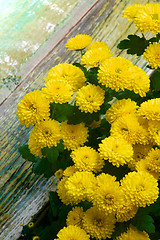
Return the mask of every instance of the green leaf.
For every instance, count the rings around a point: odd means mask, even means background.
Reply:
[[[45,157],[45,154],[47,158],[50,163],[54,163],[57,159],[59,155],[59,153],[58,149],[54,146],[50,148],[46,147],[42,149],[42,153]]]
[[[44,174],[45,177],[48,178],[52,176],[53,174],[52,169],[52,165],[49,161],[48,162],[46,158],[41,158],[37,157],[36,160],[37,158],[37,162],[33,163],[33,172],[38,175],[40,175]]]
[[[115,227],[114,231],[112,235],[112,239],[114,239],[119,236],[122,235],[120,234],[126,232],[128,227],[129,227],[129,222],[125,222],[121,223],[117,222],[115,226]]]
[[[20,147],[19,148],[18,150],[19,152],[22,156],[23,158],[29,161],[34,162],[36,161],[36,159],[34,155],[30,153],[30,151],[28,145],[24,145]]]
[[[50,191],[49,194],[50,205],[51,207],[53,216],[56,217],[58,214],[58,207],[59,207],[61,203],[58,197],[57,192],[54,192]]]
[[[57,148],[59,152],[63,152],[64,150],[63,140],[60,140],[60,143],[57,144]]]
[[[159,71],[155,71],[151,76],[150,78],[151,82],[150,85],[151,83],[151,89],[153,89],[157,91],[160,91],[160,72]]]
[[[139,36],[135,35],[128,35],[128,39],[123,40],[119,43],[117,47],[120,49],[127,49],[127,53],[132,55],[136,54],[137,56],[141,56],[146,48],[149,44],[149,43],[144,37],[140,38]]]
[[[74,106],[71,105],[67,103],[61,104],[57,103],[59,104],[50,104],[51,108],[51,118],[56,120],[60,122],[67,120],[68,120],[68,118],[72,115],[74,110]]]
[[[144,208],[139,208],[139,209],[136,215],[132,220],[133,221],[131,221],[133,225],[137,227],[137,229],[139,229],[141,231],[145,230],[146,231],[149,233],[154,233],[155,231],[154,221],[152,217],[149,215],[148,214],[148,210]]]

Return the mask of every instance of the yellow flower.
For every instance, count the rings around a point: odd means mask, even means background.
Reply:
[[[129,6],[125,8],[126,9],[122,11],[123,17],[127,17],[129,18],[128,20],[130,21],[135,19],[137,13],[141,11],[144,7],[146,5],[139,4],[135,4],[133,5],[129,5]]]
[[[103,239],[110,238],[114,230],[115,223],[116,221],[114,215],[106,215],[102,212],[101,212],[95,207],[91,207],[84,213],[83,222],[83,228],[92,238],[99,239]]]
[[[127,230],[127,231],[123,233],[115,239],[118,240],[137,240],[135,239],[140,240],[150,240],[149,235],[148,236],[147,232],[143,231],[143,232],[136,229],[134,226],[130,225],[130,226]]]
[[[93,186],[93,187],[88,194],[89,194],[89,199],[91,199],[93,203],[93,206],[96,206],[99,210],[103,212],[107,215],[116,213],[117,208],[121,201],[122,195],[120,191],[119,182],[117,181],[116,183],[116,177],[108,174],[102,173],[96,177],[96,187]]]
[[[87,140],[88,134],[88,128],[84,126],[86,125],[83,123],[82,123],[75,125],[70,124],[72,125],[67,124],[67,121],[61,123],[62,136],[64,147],[68,149],[69,150],[74,150],[74,149],[79,147],[83,145]]]
[[[90,67],[92,68],[97,67],[105,60],[111,57],[112,55],[112,53],[111,53],[109,48],[101,47],[97,48],[93,48],[89,50],[86,51],[84,55],[83,55],[81,60],[81,64],[87,66],[85,67]]]
[[[83,34],[79,34],[74,37],[69,39],[67,43],[66,44],[66,48],[69,50],[81,50],[85,48],[91,43],[92,39],[92,37],[88,35]]]
[[[72,97],[73,93],[72,86],[62,79],[57,79],[55,80],[51,80],[46,83],[44,88],[42,88],[42,90],[46,97],[50,102],[60,103],[60,104],[68,102]]]
[[[159,178],[159,173],[154,171],[153,169],[152,171],[152,169],[149,165],[148,159],[146,158],[144,159],[143,159],[137,162],[136,165],[136,170],[139,171],[143,171],[147,172],[153,176],[154,178],[158,180]]]
[[[149,120],[148,127],[148,129],[153,139],[153,143],[159,146],[160,146],[160,121],[154,120]]]
[[[61,80],[63,79],[66,83],[71,85],[73,90],[74,91],[75,91],[79,88],[80,88],[85,85],[86,78],[83,72],[80,68],[75,66],[71,64],[65,63],[61,63],[63,64],[59,64],[50,69],[50,71],[49,71],[45,81],[47,82],[51,80],[61,79]]]
[[[146,118],[150,120],[158,120],[159,122],[160,118],[160,98],[156,98],[154,99],[153,99],[143,102],[140,106],[138,110],[138,114],[144,118]]]
[[[75,165],[71,166],[70,166],[65,169],[63,173],[64,178],[65,177],[69,177],[73,175],[77,170],[75,166]]]
[[[20,123],[25,125],[27,128],[30,124],[32,126],[44,119],[48,119],[50,114],[49,103],[44,94],[39,90],[37,90],[33,92],[30,92],[24,96],[24,99],[19,102],[17,106],[17,111],[18,119],[20,119]]]
[[[65,227],[59,231],[57,235],[58,239],[59,240],[78,240],[82,239],[84,240],[88,240],[90,239],[86,232],[84,230],[77,226],[70,225],[67,227]]]
[[[153,203],[157,200],[159,194],[158,183],[156,179],[150,174],[146,172],[143,171],[139,172],[141,171],[137,172],[129,172],[127,176],[126,174],[121,181],[121,188],[124,193],[126,200],[126,201],[130,201],[135,204],[135,205],[140,207],[144,207]]]
[[[72,152],[70,156],[71,156],[74,163],[75,163],[75,167],[80,171],[95,171],[93,172],[101,171],[102,168],[104,164],[104,162],[100,157],[99,153],[97,151],[90,147],[85,146],[83,147],[78,148],[73,151]]]
[[[75,95],[76,104],[82,112],[88,112],[92,114],[94,112],[98,112],[96,111],[100,110],[100,106],[104,103],[105,93],[105,91],[100,87],[95,85],[89,84],[86,86],[84,86],[78,90],[76,97]]]
[[[55,175],[56,178],[61,179],[63,175],[63,171],[64,173],[63,169],[60,169],[56,171],[54,175]]]
[[[68,193],[66,187],[66,182],[68,178],[67,177],[63,177],[59,183],[58,182],[57,189],[57,193],[62,202],[67,205],[71,204],[72,206],[74,203],[74,202]]]
[[[135,113],[137,108],[138,108],[137,104],[136,102],[131,100],[132,99],[124,99],[120,100],[116,100],[107,111],[106,113],[106,117],[107,121],[111,124],[118,118],[126,114]]]
[[[34,138],[38,144],[41,148],[48,147],[57,146],[61,138],[61,134],[60,127],[59,123],[54,120],[48,119],[50,120],[43,121],[37,124],[33,129],[30,135],[30,138]]]
[[[67,226],[72,225],[77,226],[83,228],[82,222],[84,214],[83,209],[82,207],[73,207],[75,208],[71,208],[73,209],[68,213],[66,221],[67,225]]]
[[[104,139],[100,145],[99,143],[99,150],[101,158],[102,158],[109,161],[110,162],[114,165],[118,167],[127,163],[132,159],[133,155],[133,150],[132,145],[125,140],[120,137],[115,137],[109,136],[109,137]]]
[[[130,79],[131,77],[130,72],[130,68],[133,68],[133,64],[128,60],[122,57],[118,57],[120,56],[116,57],[112,57],[108,59],[107,59],[101,64],[99,68],[98,75],[99,82],[106,86],[107,87],[109,87],[114,90],[117,91],[120,89],[124,90],[129,88],[131,84],[130,83]]]
[[[154,33],[156,34],[160,32],[160,3],[149,3],[151,4],[147,4],[136,14],[135,21],[136,27],[140,29],[141,32],[145,32],[150,31],[154,34]]]
[[[94,180],[95,178],[92,172],[82,171],[84,172],[77,172],[73,174],[73,175],[68,178],[65,184],[66,189],[68,194],[74,203],[74,204],[78,204],[79,202],[87,200],[88,183],[89,184],[90,184],[95,181]]]
[[[155,43],[151,44],[145,49],[144,54],[144,58],[148,63],[149,61],[149,66],[152,68],[156,68],[154,69],[160,68],[160,43],[157,43],[153,42]]]
[[[154,149],[152,148],[150,152],[148,154],[145,159],[148,164],[149,168],[153,171],[160,173],[160,149],[156,148]]]
[[[148,144],[149,139],[147,139],[148,133],[143,127],[139,124],[138,119],[135,114],[127,114],[121,117],[119,117],[116,121],[115,120],[111,126],[111,131],[110,129],[111,134],[113,137],[120,136],[122,137],[130,143],[132,144],[139,143],[144,144]]]
[[[94,41],[88,46],[88,50],[100,48],[104,48],[109,51],[110,51],[110,49],[107,43],[102,41]]]
[[[37,157],[38,155],[41,159],[42,158],[41,145],[41,144],[37,142],[36,134],[32,131],[30,134],[28,144],[29,149],[31,153]]]

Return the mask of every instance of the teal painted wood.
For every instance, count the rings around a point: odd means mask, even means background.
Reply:
[[[76,52],[68,51],[65,48],[65,44],[69,38],[74,36],[79,33],[83,33],[91,35],[94,39],[107,42],[115,56],[120,55],[129,59],[144,69],[146,64],[142,58],[133,56],[128,57],[125,52],[122,52],[116,48],[118,42],[129,34],[137,32],[134,26],[135,25],[120,16],[122,11],[130,1],[110,0],[100,0],[98,1],[94,1],[89,5],[81,6],[81,11],[75,12],[70,19],[70,22],[62,28],[57,31],[48,42],[45,47],[40,49],[34,57],[25,65],[21,71],[22,79],[21,83],[3,103],[0,110],[1,112],[1,136],[2,140],[1,147],[2,148],[1,155],[0,176],[1,174],[0,185],[0,212],[0,227],[1,231],[0,235],[0,239],[9,240],[14,240],[18,238],[21,232],[23,224],[26,225],[48,200],[48,192],[51,190],[55,190],[56,183],[54,178],[49,179],[48,181],[41,177],[37,177],[32,174],[30,164],[22,159],[19,155],[17,148],[28,141],[28,138],[31,128],[26,129],[25,127],[20,124],[16,116],[16,106],[26,93],[32,90],[39,89],[43,86],[45,77],[50,68],[59,63],[78,61],[80,55]],[[139,3],[139,0],[135,0],[131,3]],[[152,1],[143,1],[143,3],[150,2]]]

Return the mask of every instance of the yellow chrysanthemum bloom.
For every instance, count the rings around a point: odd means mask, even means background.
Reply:
[[[133,150],[132,145],[125,140],[119,136],[115,137],[110,136],[101,141],[103,142],[99,144],[99,150],[101,158],[102,158],[109,161],[110,162],[114,165],[118,167],[121,165],[127,164],[132,158],[133,156]]]
[[[78,172],[74,173],[71,177],[70,176],[66,182],[65,186],[67,191],[67,193],[70,197],[74,203],[74,204],[78,204],[79,202],[87,200],[87,198],[88,184],[92,184],[90,183],[94,182],[95,178],[92,172],[82,171],[84,172]]]
[[[81,50],[87,47],[92,41],[92,37],[88,35],[84,34],[79,34],[74,37],[69,39],[67,43],[66,44],[66,48],[69,50]]]
[[[78,147],[83,146],[84,143],[87,142],[88,132],[88,128],[84,126],[86,125],[83,123],[81,123],[76,125],[70,124],[72,125],[68,124],[67,125],[67,121],[61,123],[62,135],[62,136],[64,147],[68,149],[69,150],[73,150]]]
[[[115,224],[116,223],[115,216],[113,215],[105,215],[104,212],[100,212],[96,207],[91,207],[84,213],[83,222],[83,228],[92,238],[99,239],[103,239],[110,238],[114,230]]]
[[[148,144],[149,139],[147,138],[148,134],[148,131],[144,130],[146,129],[142,127],[138,121],[138,119],[135,114],[127,114],[121,117],[120,117],[115,121],[112,123],[110,131],[112,136],[115,137],[120,135],[122,137],[130,143],[133,144],[137,143],[144,144]]]
[[[160,146],[160,121],[154,120],[149,120],[148,125],[148,129],[152,137],[153,143],[156,145]]]
[[[126,200],[126,201],[130,201],[136,205],[137,206],[142,207],[146,207],[146,205],[149,205],[153,203],[157,200],[159,193],[158,183],[156,179],[150,174],[144,171],[134,172],[136,171],[132,172],[129,172],[121,181],[121,188],[124,193]]]
[[[136,163],[136,167],[135,167],[137,171],[143,171],[147,172],[153,176],[154,178],[158,180],[159,178],[159,173],[154,171],[154,169],[153,171],[149,165],[149,162],[147,160],[149,159],[146,158],[144,159],[143,159],[139,161]]]
[[[154,69],[160,68],[160,43],[155,43],[154,41],[154,43],[149,45],[145,50],[143,56],[146,61],[149,62],[149,66],[152,68],[156,68]]]
[[[131,170],[135,170],[136,168],[136,166],[137,162],[138,162],[146,157],[148,153],[151,149],[153,146],[153,144],[149,143],[151,144],[144,144],[146,145],[140,144],[136,144],[132,145],[133,149],[133,157],[130,161],[129,163],[128,161],[128,166]]]
[[[66,187],[66,182],[68,178],[67,177],[63,177],[59,183],[58,182],[57,189],[57,193],[62,202],[67,205],[71,204],[72,206],[74,203],[74,202],[68,193]]]
[[[48,119],[50,120],[41,121],[40,123],[36,124],[32,131],[30,135],[30,138],[33,137],[35,138],[37,143],[42,147],[40,148],[48,147],[57,146],[61,138],[61,132],[59,123],[54,120]]]
[[[144,33],[145,32],[150,31],[154,34],[160,33],[160,3],[149,3],[151,4],[147,4],[140,10],[142,11],[138,11],[134,20],[135,20],[135,23],[136,27],[140,29],[140,31]]]
[[[156,148],[155,149],[151,149],[151,151],[150,151],[145,159],[147,161],[149,168],[153,171],[160,173],[160,149]]]
[[[101,171],[104,165],[104,162],[100,157],[99,153],[97,151],[90,147],[85,146],[83,147],[78,148],[73,151],[72,152],[70,156],[71,156],[74,163],[75,163],[75,167],[80,171],[92,171],[94,172]]]
[[[22,100],[18,103],[17,108],[17,114],[21,124],[24,124],[27,128],[30,124],[32,126],[44,119],[48,119],[50,114],[49,103],[44,94],[39,90],[35,90],[37,91],[30,92],[26,94]]]
[[[142,67],[140,67],[135,66],[130,69],[130,79],[127,80],[129,80],[131,84],[127,89],[131,91],[133,91],[137,94],[138,94],[142,97],[146,96],[146,94],[149,90],[150,86],[150,81],[149,77],[143,69],[140,68]],[[129,74],[129,71],[128,72]]]
[[[116,180],[116,177],[108,174],[102,173],[96,177],[96,187],[93,187],[93,189],[90,189],[89,195],[89,199],[91,199],[93,203],[93,205],[97,207],[100,211],[104,212],[106,215],[115,213],[121,201],[122,195],[120,191],[120,189],[119,182],[114,180]]]
[[[110,49],[107,43],[102,41],[94,41],[88,46],[88,50],[102,48],[108,49],[106,50],[110,51]]]
[[[78,90],[77,94],[75,97],[76,104],[81,111],[86,113],[88,112],[92,114],[94,112],[98,112],[96,111],[100,110],[100,106],[104,103],[105,93],[105,92],[101,87],[91,84],[86,85],[88,86],[84,86]]]
[[[73,175],[74,173],[78,171],[76,167],[75,166],[75,165],[71,166],[70,166],[65,169],[63,173],[64,178],[65,177],[69,177]]]
[[[73,90],[73,91],[77,91],[78,88],[80,88],[85,85],[86,78],[83,72],[80,68],[75,66],[71,64],[65,63],[61,63],[63,64],[59,64],[50,69],[50,71],[49,71],[45,81],[47,82],[51,80],[55,80],[60,78],[61,80],[63,79],[66,83],[71,85]]]
[[[43,155],[42,156],[41,147],[41,145],[38,141],[37,143],[36,134],[32,131],[30,134],[28,144],[29,149],[31,153],[37,157],[38,155],[41,159]]]
[[[144,7],[144,5],[140,4],[135,4],[133,5],[129,5],[129,6],[125,8],[126,9],[122,11],[123,17],[128,17],[129,19],[128,20],[130,21],[135,19],[137,13],[143,9]]]
[[[98,75],[99,82],[106,86],[107,87],[109,87],[114,90],[117,91],[120,89],[125,90],[123,89],[128,89],[131,85],[130,81],[129,79],[131,78],[129,69],[132,68],[133,68],[133,64],[128,60],[122,57],[118,57],[112,57],[108,59],[107,59],[101,64],[99,68]]]
[[[143,231],[144,232],[140,231],[133,226],[131,224],[127,231],[123,233],[115,239],[118,240],[150,240],[149,235],[148,236],[147,232]]]
[[[89,50],[88,49],[82,57],[81,60],[81,64],[85,66],[86,67],[88,67],[92,68],[97,67],[105,60],[111,57],[112,57],[112,52],[111,54],[110,49],[104,47],[101,47],[97,48],[93,48]]]
[[[44,88],[42,88],[42,90],[46,97],[50,102],[60,103],[60,104],[68,102],[72,97],[72,96],[74,93],[72,89],[72,86],[62,79],[57,79],[55,80],[51,80],[46,83]]]
[[[138,110],[138,114],[144,118],[146,118],[150,120],[156,120],[160,121],[160,98],[154,98],[156,99],[151,99],[142,103],[139,108]]]
[[[88,240],[90,239],[86,232],[84,230],[77,226],[70,225],[67,227],[65,227],[59,231],[57,235],[58,239],[59,240],[78,240],[82,239],[84,240]]]
[[[138,107],[136,102],[131,100],[132,99],[124,99],[120,100],[116,100],[116,102],[112,103],[111,107],[107,110],[106,115],[106,120],[111,124],[117,119],[122,116],[126,114],[131,114],[129,113],[133,114],[135,113]]]
[[[60,169],[56,171],[54,175],[55,175],[56,178],[61,179],[63,175],[63,171],[64,173],[63,169]]]
[[[82,225],[83,227],[82,223],[83,217],[84,216],[83,207],[74,207],[68,214],[66,220],[67,226],[72,225],[77,226],[83,228]]]

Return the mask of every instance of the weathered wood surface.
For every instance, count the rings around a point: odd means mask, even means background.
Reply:
[[[0,235],[0,239],[7,240],[16,240],[20,235],[23,224],[26,225],[48,200],[48,192],[55,189],[56,182],[54,178],[46,180],[42,177],[35,177],[31,171],[30,163],[23,160],[18,153],[17,148],[28,141],[28,138],[31,128],[26,129],[25,126],[21,126],[16,116],[16,107],[21,98],[28,92],[36,89],[40,89],[43,85],[45,77],[50,68],[59,63],[66,62],[72,62],[79,59],[79,53],[65,50],[65,44],[69,38],[74,36],[79,33],[90,34],[95,40],[106,41],[111,48],[114,56],[120,55],[129,59],[146,70],[146,62],[140,57],[131,56],[127,57],[125,52],[122,52],[116,48],[117,45],[120,40],[125,38],[128,34],[132,34],[136,32],[136,28],[132,22],[128,22],[126,18],[122,18],[121,13],[124,8],[129,4],[140,3],[138,0],[131,1],[127,0],[98,0],[96,1],[92,1],[92,4],[84,4],[80,10],[74,13],[66,26],[62,29],[58,29],[57,31],[48,42],[44,48],[39,51],[21,71],[22,78],[22,82],[14,91],[3,103],[1,106],[1,133],[2,143],[0,174],[1,174],[0,185],[1,189],[0,194],[0,207],[1,211],[0,216],[0,227],[1,231]],[[143,0],[143,4],[157,1],[151,1]]]

